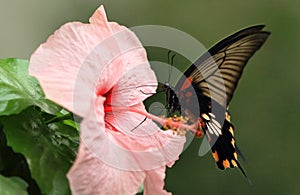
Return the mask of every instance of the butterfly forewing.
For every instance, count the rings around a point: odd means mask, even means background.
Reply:
[[[208,96],[221,105],[227,107],[232,98],[244,68],[249,59],[261,46],[265,41],[269,34],[268,32],[263,31],[253,32],[253,29],[247,29],[251,32],[243,31],[239,34],[235,35],[232,39],[226,39],[217,44],[205,54],[202,56],[186,71],[185,76],[192,78],[192,85],[199,88],[205,96]]]

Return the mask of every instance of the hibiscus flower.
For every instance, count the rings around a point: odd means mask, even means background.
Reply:
[[[153,116],[146,112],[143,102],[150,94],[155,93],[157,85],[156,78],[148,62],[145,50],[134,33],[125,27],[113,22],[108,22],[103,6],[99,7],[90,19],[90,23],[71,22],[64,25],[58,30],[43,44],[35,51],[30,60],[29,73],[38,79],[46,95],[50,99],[83,118],[80,127],[81,140],[77,157],[67,175],[70,185],[73,194],[135,194],[140,186],[144,183],[144,194],[170,194],[164,190],[164,182],[166,165],[171,166],[181,153],[185,141],[185,137],[174,133],[172,130],[162,131],[153,121],[154,119],[163,124],[165,119]]]

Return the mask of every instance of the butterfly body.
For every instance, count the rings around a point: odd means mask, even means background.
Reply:
[[[242,73],[247,62],[250,58],[262,45],[268,37],[270,33],[262,30],[264,25],[257,25],[242,30],[222,40],[205,53],[192,64],[184,73],[174,88],[166,84],[162,86],[166,93],[166,97],[168,113],[178,112],[182,115],[188,117],[191,122],[199,121],[211,147],[212,153],[218,167],[222,170],[231,167],[238,167],[247,178],[245,173],[238,161],[238,155],[242,156],[236,145],[234,135],[234,128],[230,120],[230,116],[227,109]]]
[[[167,108],[168,116],[169,116],[176,113],[176,112],[180,112],[181,108],[179,102],[179,100],[174,90],[175,89],[171,87],[169,83],[164,83],[162,87],[164,92],[165,92],[166,96]]]

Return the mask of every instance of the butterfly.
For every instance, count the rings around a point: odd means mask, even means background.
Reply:
[[[222,40],[206,52],[193,63],[184,73],[177,83],[175,87],[171,87],[169,83],[164,83],[162,87],[166,95],[166,107],[169,114],[178,112],[182,115],[186,116],[192,122],[200,121],[199,122],[211,148],[212,154],[218,168],[222,170],[235,167],[239,168],[244,176],[250,181],[238,160],[238,156],[244,158],[237,146],[235,142],[234,131],[234,127],[230,120],[230,115],[228,111],[228,106],[233,96],[246,64],[250,58],[264,43],[271,32],[263,31],[264,25],[256,25],[241,30]]]

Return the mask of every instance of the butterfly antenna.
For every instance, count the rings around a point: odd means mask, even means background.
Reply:
[[[131,130],[131,132],[138,128],[140,125],[146,121],[147,117],[146,117],[142,120],[144,121],[142,121],[135,127]]]
[[[144,92],[141,90],[139,91],[145,95],[153,95],[157,93],[148,93]]]
[[[169,84],[172,73],[172,68],[174,61],[174,59],[176,55],[175,53],[174,55],[170,56],[172,51],[170,50],[168,53],[168,64],[170,65],[169,70],[169,74],[167,84],[168,82]]]
[[[157,93],[158,92],[152,93],[147,93],[141,90],[138,90],[145,95],[153,95]],[[149,86],[152,87],[150,86],[155,86],[155,87],[158,85],[141,85],[137,87],[142,87],[147,86],[145,87]],[[132,87],[133,90],[133,88],[138,88],[136,87]],[[131,88],[127,88],[127,89],[131,89]]]
[[[170,64],[170,56],[172,51],[170,49],[167,54],[168,58],[168,64]]]

